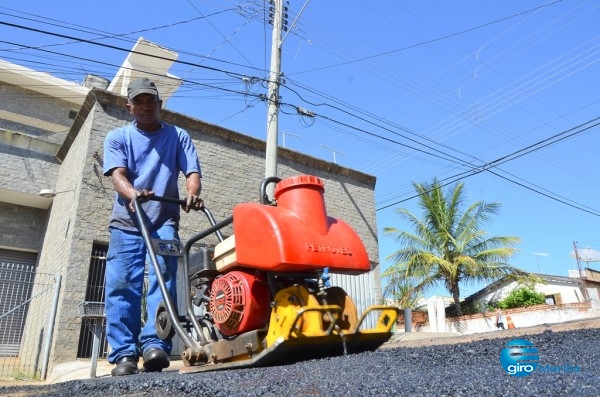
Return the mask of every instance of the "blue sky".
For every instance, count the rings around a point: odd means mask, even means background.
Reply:
[[[470,202],[481,200],[501,202],[502,212],[486,228],[490,235],[516,235],[523,240],[512,263],[525,270],[564,276],[578,265],[570,255],[574,245],[600,250],[598,231],[600,216],[598,168],[600,83],[600,4],[595,1],[359,1],[289,1],[288,24],[296,20],[282,44],[282,70],[286,81],[280,92],[283,104],[279,120],[279,145],[308,154],[337,163],[378,177],[375,193],[378,231],[387,226],[407,228],[393,210],[404,207],[419,215],[412,182],[429,182],[435,177],[448,183],[462,176]],[[270,64],[271,26],[264,23],[263,1],[192,0],[156,1],[105,1],[93,7],[87,2],[56,0],[49,2],[14,2],[8,7],[0,5],[0,58],[80,83],[88,72],[111,79],[139,36],[178,52],[182,64],[175,64],[169,72],[185,80],[167,108],[265,140],[267,107],[259,95],[268,93],[264,83]],[[380,234],[380,258],[383,269],[390,264],[384,259],[395,250],[394,242]],[[314,118],[298,115],[299,106],[317,114]],[[475,292],[480,286],[463,286],[462,296]]]

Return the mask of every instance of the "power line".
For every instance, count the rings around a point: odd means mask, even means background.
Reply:
[[[62,34],[11,23],[4,21],[0,21],[0,25],[3,25],[16,28],[43,34],[67,39],[100,47],[112,49],[128,53],[132,53],[146,56],[150,56],[148,54],[109,44],[95,42],[95,41]],[[213,67],[198,64],[193,62],[183,61],[178,59],[173,62],[188,66],[192,66],[212,71],[216,71],[237,76],[240,78],[247,77],[247,74],[236,73]],[[50,52],[53,51],[45,50],[41,47],[37,47],[4,41],[0,41],[8,44],[20,46],[26,48]],[[223,62],[234,65],[249,68],[248,66],[233,63],[216,59],[209,58],[214,61]],[[170,61],[173,61],[170,58],[158,56],[152,56],[152,58]],[[62,54],[66,56],[71,56],[73,55]]]
[[[532,148],[546,141],[546,143],[543,147],[557,142],[547,142],[563,134],[564,132],[554,136],[498,159],[494,161],[453,176],[447,184],[479,173],[490,168],[495,167],[511,159],[517,158],[534,151]],[[333,105],[324,104],[361,120],[389,131],[415,143],[423,146],[445,156],[451,157],[448,160],[464,166],[465,165],[473,167],[470,163],[456,157],[424,144],[404,135],[392,131],[386,128],[376,124],[362,117],[358,117],[351,113]],[[358,128],[346,123],[341,122],[327,116],[314,114],[314,115],[347,127],[360,131],[364,133],[414,150],[422,153],[437,157],[434,153],[409,145],[383,137],[366,130]],[[564,204],[570,205],[574,208],[597,215],[597,213],[590,212],[577,205],[573,205],[568,203],[563,200],[557,199],[530,187],[528,189],[553,199]],[[254,95],[235,90],[230,90],[220,87],[215,88],[227,92],[252,96],[263,99],[262,95]],[[408,200],[415,197],[413,197],[393,203],[377,209],[378,211],[392,206]],[[216,89],[212,86],[192,81],[183,80],[191,84]],[[503,176],[502,178],[517,184],[523,187],[527,187],[524,185]],[[55,54],[64,55],[57,52],[45,49],[38,49],[42,51]],[[97,61],[80,57],[74,57],[76,58],[92,62],[99,62]],[[215,68],[211,68],[205,67],[211,70],[231,73]],[[20,45],[10,42],[0,41],[6,43],[13,45]],[[286,104],[297,109],[299,108],[294,105]],[[583,131],[579,131],[572,134],[573,136]],[[116,66],[108,63],[104,63],[111,66]],[[599,124],[588,127],[593,128]]]
[[[249,93],[237,90],[228,89],[221,87],[217,87],[207,84],[201,83],[194,81],[182,79],[182,81],[190,84],[218,90],[231,93],[240,94],[248,96],[254,96],[261,99],[261,95],[257,94],[249,94]],[[76,59],[92,62],[115,67],[120,67],[120,65],[117,65],[106,62],[103,62],[84,57],[80,57],[72,55],[68,55],[70,57]],[[45,49],[39,49],[37,50],[57,55],[61,55],[68,56],[65,54]],[[11,42],[0,40],[0,43],[4,43],[14,45],[18,45],[18,44]],[[214,71],[220,71],[228,74],[231,72],[224,71],[214,68],[209,68]],[[148,72],[149,74],[153,74],[152,72]]]
[[[400,48],[391,50],[349,61],[327,66],[312,69],[301,72],[294,73],[294,75],[317,71],[340,66],[358,62],[379,57],[425,45],[457,36],[502,22],[514,18],[518,16],[527,14],[556,4],[562,2],[562,0],[556,0],[556,1],[546,4],[518,13],[505,17],[480,25],[447,35]]]
[[[573,136],[578,135],[590,129],[597,127],[600,123],[590,124],[599,121],[600,117],[588,121],[567,130],[544,139],[526,147],[492,161],[479,166],[474,167],[465,161],[452,156],[453,159],[458,160],[457,164],[472,166],[472,169],[452,176],[445,179],[450,181],[441,186],[444,186],[462,179],[487,171],[503,179],[558,202],[565,204],[574,208],[591,214],[596,216],[600,216],[600,212],[585,209],[581,204],[571,204],[566,201],[551,195],[544,193],[539,190],[500,175],[489,170],[502,164],[556,143]],[[313,117],[319,117],[356,130],[364,133],[417,151],[424,154],[433,155],[433,153],[408,145],[401,143],[371,132],[348,124],[317,113],[313,113]],[[378,211],[382,210],[417,197],[418,195],[375,209]],[[354,116],[364,121],[364,118]],[[348,112],[346,112],[350,115],[355,116]],[[451,158],[450,161],[455,162]],[[427,148],[432,148],[426,145]]]
[[[556,135],[552,137],[543,140],[531,146],[528,152],[522,149],[487,163],[470,171],[464,172],[445,179],[450,181],[443,184],[442,187],[457,181],[480,173],[486,171],[491,173],[496,176],[558,202],[590,214],[596,216],[600,216],[600,212],[595,210],[590,210],[579,204],[572,204],[577,202],[570,200],[571,203],[567,201],[545,193],[524,184],[520,183],[490,170],[508,161],[513,160],[524,155],[558,142],[564,139],[584,132],[600,125],[600,123],[593,124],[575,132],[571,132],[574,130],[599,119],[597,118],[563,132],[559,135],[570,133],[569,135],[560,139],[548,142],[556,137]],[[379,211],[412,199],[418,197],[418,194],[385,206],[375,209]],[[536,146],[535,149],[531,147]]]
[[[412,142],[416,145],[409,145],[374,134],[369,131],[355,127],[347,123],[340,122],[331,117],[323,115],[316,115],[329,121],[342,125],[360,132],[386,140],[392,143],[397,144],[436,158],[440,158],[440,154],[446,160],[462,166],[466,166],[471,169],[457,175],[464,178],[473,172],[479,173],[478,168],[469,162],[444,151],[423,143],[415,139],[399,133],[365,118],[366,117],[356,117],[353,113],[334,105],[325,103],[318,106],[324,105],[350,116],[353,116],[360,120],[376,127],[380,128],[399,136]],[[75,41],[97,45],[130,53],[132,51],[116,46],[98,43],[89,40],[81,39],[66,35],[62,35],[22,26],[14,24],[7,24],[10,26],[17,27],[37,32],[70,39]],[[200,83],[194,81],[184,80],[191,84],[201,86],[208,88],[221,90],[238,95],[253,96],[258,100],[265,100],[264,96],[257,94],[249,94],[247,91],[231,90]],[[511,154],[512,158],[505,157],[494,160],[498,164],[493,164],[487,163],[479,167],[487,168],[496,167],[504,162],[521,156],[528,153],[531,146],[515,152]],[[179,61],[177,63],[185,64],[227,74],[233,77],[246,77],[245,75],[227,71],[221,69],[208,67],[189,62]],[[50,53],[89,61],[90,62],[98,63],[98,61],[80,57],[76,57],[66,54],[45,50]],[[11,43],[9,44],[40,50],[40,47],[24,46],[20,44]],[[421,137],[421,139],[430,141],[437,145],[444,146],[425,137]],[[427,150],[418,148],[418,146],[424,146]],[[404,129],[395,125],[395,128]],[[307,101],[298,94],[302,100]],[[116,66],[107,63],[105,65]],[[0,24],[6,24],[1,21]],[[238,66],[247,66],[235,64]],[[452,150],[456,149],[448,148]],[[507,180],[512,181],[508,178]],[[408,132],[413,132],[406,130]],[[476,161],[481,162],[481,160]]]

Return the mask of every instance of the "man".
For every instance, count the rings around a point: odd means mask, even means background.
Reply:
[[[171,341],[158,338],[156,334],[155,319],[156,308],[163,299],[150,259],[148,268],[149,280],[147,295],[147,323],[141,328],[141,305],[147,252],[134,212],[133,200],[138,198],[147,217],[146,225],[152,238],[179,241],[178,230],[180,212],[179,205],[147,200],[152,195],[179,198],[178,179],[180,171],[186,176],[186,202],[183,208],[186,212],[202,209],[204,201],[199,197],[201,190],[201,170],[196,150],[187,132],[177,127],[161,122],[159,118],[162,102],[155,84],[147,78],[138,78],[129,83],[127,108],[134,118],[132,123],[108,133],[104,143],[104,175],[111,177],[116,193],[109,226],[110,240],[107,257],[105,293],[107,328],[107,339],[111,347],[108,362],[117,365],[111,372],[112,376],[130,375],[138,372],[138,360],[141,354],[143,361],[143,370],[147,372],[159,372],[170,365]],[[176,303],[176,286],[177,256],[157,256],[170,296]]]
[[[500,329],[505,330],[505,317],[503,313],[500,308],[496,308],[496,325],[498,329]]]

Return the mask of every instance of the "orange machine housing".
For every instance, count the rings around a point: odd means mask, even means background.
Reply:
[[[233,221],[235,240],[235,262],[232,267],[240,266],[270,271],[293,272],[316,271],[328,266],[331,272],[353,274],[365,273],[371,270],[368,256],[365,247],[357,233],[345,222],[327,215],[323,196],[324,186],[320,178],[308,175],[301,175],[282,180],[275,187],[274,196],[277,206],[252,203],[246,203],[235,206],[233,210]]]

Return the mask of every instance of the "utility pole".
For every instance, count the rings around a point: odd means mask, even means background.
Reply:
[[[265,177],[270,177],[277,176],[277,158],[278,136],[279,126],[278,122],[279,106],[279,89],[281,81],[281,51],[282,43],[281,36],[283,28],[283,21],[284,17],[283,6],[283,0],[271,0],[270,17],[272,16],[273,29],[272,34],[271,59],[270,74],[268,88],[268,96],[267,133],[266,148]],[[267,195],[272,199],[274,186],[271,183],[267,188]]]

